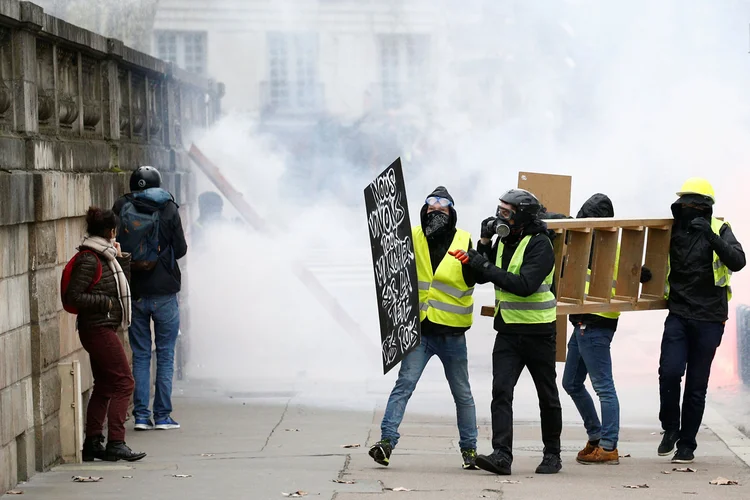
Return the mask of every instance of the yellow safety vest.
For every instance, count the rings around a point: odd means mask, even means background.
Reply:
[[[434,274],[430,257],[429,246],[420,225],[412,229],[413,242],[415,251],[419,292],[420,314],[420,322],[427,318],[432,322],[437,324],[455,327],[471,327],[473,320],[473,312],[474,304],[473,297],[474,287],[468,287],[464,280],[462,268],[463,264],[452,256],[446,254],[438,266]],[[458,228],[448,251],[461,249],[467,252],[471,234]]]
[[[713,260],[712,264],[715,286],[720,287],[726,287],[727,291],[727,300],[730,301],[732,297],[732,292],[730,283],[732,272],[721,261],[716,252],[713,252]],[[716,235],[720,235],[721,228],[725,225],[729,225],[729,223],[712,217],[711,228]],[[671,256],[668,256],[667,271],[665,283],[665,292],[664,297],[668,300],[670,291],[669,276],[671,269]]]
[[[618,244],[617,248],[615,265],[614,270],[611,293],[611,297],[615,297],[615,291],[618,274],[619,267],[620,245]],[[592,313],[605,318],[616,319],[620,317],[621,312],[607,312],[603,313]],[[587,273],[585,288],[585,296],[588,296],[590,282],[591,272],[588,268]]]
[[[551,290],[555,270],[554,266],[537,291],[528,297],[517,296],[500,288],[496,285],[495,290],[496,301],[495,306],[495,317],[500,310],[504,322],[510,324],[537,324],[550,323],[556,321],[556,299]],[[527,234],[520,242],[511,259],[507,272],[518,275],[522,266],[525,250],[532,236]],[[496,266],[502,268],[502,258],[504,247],[503,241],[498,241]]]

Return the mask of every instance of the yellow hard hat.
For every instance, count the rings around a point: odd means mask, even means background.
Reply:
[[[711,201],[715,203],[715,194],[714,189],[708,180],[696,177],[693,177],[686,180],[679,191],[676,194],[680,196],[688,194],[697,194],[711,199]]]

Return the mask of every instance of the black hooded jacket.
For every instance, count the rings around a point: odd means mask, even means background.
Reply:
[[[715,286],[713,272],[713,253],[715,252],[724,264],[733,272],[741,270],[746,265],[746,258],[742,247],[735,237],[728,224],[723,226],[718,237],[709,237],[688,227],[692,219],[684,214],[681,204],[683,202],[703,205],[706,218],[710,219],[713,213],[711,204],[694,195],[685,195],[672,205],[671,209],[675,218],[670,245],[670,260],[671,270],[669,276],[670,292],[668,302],[668,308],[671,313],[687,319],[704,321],[723,322],[728,319],[728,302],[725,288]]]
[[[171,195],[169,200],[163,203],[159,203],[145,199],[134,199],[131,194],[127,194],[116,201],[112,210],[119,216],[121,210],[126,201],[132,200],[136,209],[143,213],[152,213],[160,210],[159,239],[159,244],[161,251],[156,267],[152,271],[137,270],[131,269],[131,293],[134,299],[147,296],[169,295],[178,293],[181,289],[181,273],[177,260],[185,256],[187,252],[187,245],[177,205]]]
[[[439,234],[432,237],[427,238],[431,264],[433,273],[436,272],[438,266],[446,256],[456,232],[457,214],[452,205],[449,209],[449,220],[447,228]],[[421,334],[426,336],[435,335],[462,335],[469,329],[436,324],[425,318],[421,323]],[[464,265],[462,268],[463,277],[466,284],[470,287],[475,286],[475,280],[474,273],[470,266]],[[437,196],[454,200],[444,187],[440,186],[428,196]],[[420,221],[423,228],[427,225],[427,211],[428,207],[425,203],[420,212]],[[467,250],[472,248],[471,239]],[[453,258],[451,255],[446,258]]]
[[[612,202],[608,196],[604,194],[598,193],[591,196],[583,205],[577,214],[576,218],[610,218],[614,217],[614,210]],[[574,325],[580,324],[591,325],[595,325],[604,328],[616,330],[618,323],[618,319],[606,318],[592,314],[569,315],[570,322]],[[589,269],[591,266],[594,248],[594,244],[592,241],[591,252],[589,258]]]
[[[497,241],[492,245],[485,245],[478,243],[477,251],[487,257],[492,265],[484,272],[476,275],[476,281],[481,284],[490,282],[513,294],[524,297],[532,295],[540,287],[544,280],[554,267],[555,258],[553,248],[547,232],[547,226],[543,221],[538,220],[525,228],[520,236],[509,235],[505,238],[501,264],[501,269],[495,266],[497,255]],[[556,321],[544,324],[508,324],[503,321],[501,314],[496,314],[494,322],[494,329],[500,334],[555,335],[556,331]],[[505,272],[521,239],[528,235],[533,235],[525,250],[523,261],[518,275]],[[552,290],[555,294],[554,283]]]

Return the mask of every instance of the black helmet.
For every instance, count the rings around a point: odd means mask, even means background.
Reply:
[[[534,194],[522,189],[511,189],[500,197],[500,201],[507,203],[516,207],[516,211],[526,214],[532,218],[538,217],[541,209],[541,204]]]
[[[161,187],[162,178],[160,173],[156,168],[149,166],[142,166],[133,172],[130,178],[130,188],[131,192],[141,191],[150,188],[156,188]]]

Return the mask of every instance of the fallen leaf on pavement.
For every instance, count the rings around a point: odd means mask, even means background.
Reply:
[[[192,476],[193,475],[185,474],[175,474],[171,476],[175,478],[191,478]]]
[[[302,497],[307,495],[307,492],[305,492],[300,490],[295,492],[289,493],[282,492],[282,495],[286,497],[290,497],[295,498]]]
[[[285,429],[285,431],[290,432],[299,432],[299,429],[289,428],[290,429]]]
[[[645,489],[650,487],[646,484],[641,484],[643,485],[624,485],[624,488],[631,489]]]
[[[398,487],[394,488],[386,488],[386,490],[388,490],[396,492],[405,492],[412,491],[414,490],[402,487]]]
[[[9,495],[20,495],[24,494],[24,492],[20,490],[10,490],[6,492]]]
[[[500,480],[497,482],[504,484],[520,484],[520,481],[514,480],[509,480],[505,479],[507,480]]]
[[[96,482],[100,481],[103,477],[96,477],[90,476],[86,477],[82,476],[73,476],[72,478],[74,482]]]
[[[123,479],[131,479],[134,477],[132,476],[123,476]]]
[[[657,435],[657,433],[656,432],[652,432],[651,435]]]
[[[348,480],[334,479],[333,482],[341,484],[356,484],[356,482],[351,480]]]
[[[200,455],[202,456],[200,457],[212,457],[216,455],[212,453],[205,453]]]
[[[621,455],[620,458],[631,458],[631,454],[627,454],[625,455]]]
[[[728,479],[723,477],[719,477],[714,480],[710,481],[709,484],[714,485],[736,485],[740,484],[737,481]]]
[[[688,472],[692,473],[696,472],[696,469],[691,468],[687,467],[689,468],[673,468],[672,471],[675,472]]]
[[[670,474],[673,472],[669,471],[661,471],[662,474]]]
[[[341,445],[342,448],[358,448],[362,445],[358,444],[349,444],[345,445]]]

